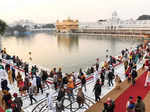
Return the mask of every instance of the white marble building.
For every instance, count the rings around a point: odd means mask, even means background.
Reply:
[[[110,30],[125,29],[150,29],[150,20],[136,20],[132,19],[124,20],[120,19],[116,11],[115,10],[112,14],[112,17],[106,20],[100,21],[93,23],[87,23],[85,24],[81,23],[80,26],[81,30],[82,28],[91,29],[106,29]]]

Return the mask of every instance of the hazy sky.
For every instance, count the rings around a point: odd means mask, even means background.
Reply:
[[[144,14],[150,14],[150,0],[0,0],[0,19],[2,19],[10,23],[16,20],[23,19],[30,19],[34,21],[39,23],[54,22],[58,19],[64,19],[68,17],[70,17],[74,19],[78,19],[78,20],[83,22],[92,21],[96,21],[99,19],[105,19],[110,18],[113,11],[117,11],[120,18],[125,19],[133,18],[136,19],[139,15]]]

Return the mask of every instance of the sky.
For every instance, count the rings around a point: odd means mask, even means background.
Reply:
[[[8,23],[13,23],[11,22],[17,21],[21,19],[27,19],[31,20],[36,23],[49,23],[56,22],[57,19],[61,20],[69,17],[73,19],[77,19],[81,22],[95,22],[100,19],[106,19],[111,18],[112,12],[117,11],[118,15],[121,19],[128,19],[132,18],[135,19],[139,16],[143,14],[149,14],[150,16],[150,0],[0,0],[0,18]]]

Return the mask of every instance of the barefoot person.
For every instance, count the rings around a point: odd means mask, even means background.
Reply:
[[[115,81],[116,87],[116,89],[120,89],[120,85],[121,81],[120,77],[117,75],[116,76]]]
[[[95,95],[95,99],[96,103],[98,101],[100,101],[101,90],[101,86],[102,86],[100,81],[99,78],[96,82],[95,86],[94,87],[93,91]]]
[[[142,101],[142,97],[141,96],[137,96],[137,101],[135,105],[135,112],[145,112],[146,111],[144,102]]]
[[[83,107],[85,100],[84,94],[81,87],[80,89],[79,87],[77,95],[77,101],[79,109],[80,108],[82,104]]]
[[[145,87],[150,86],[150,68],[147,73],[146,79],[145,82],[145,86],[144,84]]]

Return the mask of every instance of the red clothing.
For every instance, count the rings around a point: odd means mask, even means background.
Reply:
[[[145,66],[149,66],[149,61],[147,59],[145,62]]]
[[[131,66],[130,68],[129,66],[125,73],[126,76],[129,76],[131,70]]]
[[[129,73],[128,76],[128,78],[131,78],[131,73]]]
[[[19,81],[18,86],[19,84],[19,88],[22,87],[23,89],[24,85],[24,82],[23,81]]]
[[[130,52],[131,57],[133,53],[134,52]]]

